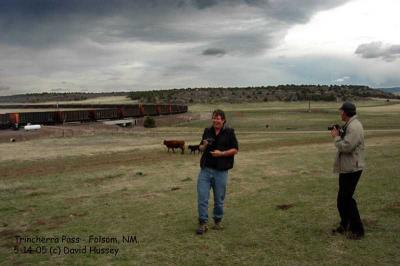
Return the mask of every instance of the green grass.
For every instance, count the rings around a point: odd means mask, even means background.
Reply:
[[[190,142],[199,140],[203,127],[209,124],[209,120],[188,122],[177,127],[159,128],[142,132],[57,139],[38,140],[18,143],[10,148],[10,144],[0,144],[0,149],[10,154],[0,157],[0,261],[4,264],[63,264],[98,265],[111,264],[202,265],[213,264],[230,265],[234,264],[257,265],[395,265],[399,265],[400,227],[398,222],[400,213],[399,186],[400,167],[398,163],[400,156],[400,139],[398,131],[366,131],[367,163],[368,167],[361,177],[356,196],[366,230],[366,237],[359,241],[348,240],[344,237],[330,235],[330,230],[339,220],[336,208],[337,176],[331,172],[335,150],[330,135],[324,128],[339,116],[333,104],[319,113],[296,112],[299,106],[285,103],[247,104],[221,107],[226,109],[236,130],[240,144],[240,151],[235,160],[235,166],[229,175],[224,231],[210,231],[202,237],[193,234],[197,224],[196,181],[199,168],[199,155],[167,153],[161,142],[164,138],[179,137]],[[102,244],[98,246],[119,248],[119,256],[99,255],[63,255],[13,254],[14,234],[29,236],[74,236],[86,239],[91,235],[113,236],[136,235],[139,243]],[[374,111],[375,106],[386,102],[366,102],[360,114],[367,122],[370,118],[370,129],[400,129],[397,118],[386,109]],[[204,117],[216,106],[198,105],[189,110]],[[267,129],[258,127],[266,118],[275,118],[276,127]],[[78,247],[86,245],[61,243],[60,246]],[[276,207],[284,204],[293,206],[285,211]],[[311,133],[298,130],[323,130]],[[276,109],[273,113],[268,108],[269,104]],[[233,117],[234,112],[241,112],[241,116]],[[298,129],[290,129],[294,123]]]
[[[181,126],[190,127],[207,127],[213,109],[220,108],[226,111],[227,118],[231,126],[238,130],[245,131],[251,130],[264,131],[276,131],[289,130],[293,131],[312,130],[325,130],[330,125],[336,123],[340,123],[339,109],[340,103],[331,103],[317,102],[311,104],[311,112],[308,112],[308,103],[303,102],[285,103],[274,103],[260,103],[256,104],[252,103],[246,104],[223,104],[214,106],[204,105],[197,105],[188,109],[191,111],[209,115],[202,115],[203,119],[181,124]],[[400,102],[367,101],[356,104],[360,110],[359,117],[363,122],[365,129],[386,129],[399,128],[400,122]]]

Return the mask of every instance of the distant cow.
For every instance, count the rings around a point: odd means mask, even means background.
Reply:
[[[168,148],[168,153],[171,148],[174,153],[176,151],[174,150],[178,148],[181,149],[181,153],[184,154],[185,144],[185,142],[181,140],[164,140],[163,144]]]
[[[200,149],[199,146],[201,145],[188,145],[188,147],[190,150],[191,155],[193,153],[195,154],[197,150],[199,154],[200,153]]]

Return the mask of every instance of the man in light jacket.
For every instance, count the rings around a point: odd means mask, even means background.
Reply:
[[[346,234],[349,239],[361,239],[364,235],[364,230],[355,199],[353,197],[359,179],[365,166],[364,155],[364,138],[363,127],[361,123],[357,118],[356,113],[356,107],[353,103],[345,102],[340,108],[342,121],[346,122],[341,131],[335,127],[332,129],[331,134],[334,139],[334,143],[337,150],[334,166],[334,172],[339,174],[339,189],[337,199],[337,206],[341,219],[340,226],[332,231],[334,233]]]

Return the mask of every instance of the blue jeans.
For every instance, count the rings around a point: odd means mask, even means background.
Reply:
[[[204,223],[208,222],[208,203],[210,191],[211,187],[213,189],[214,199],[213,219],[218,221],[222,219],[224,213],[223,209],[227,183],[228,171],[221,171],[205,167],[201,169],[201,170],[198,176],[197,188],[198,198],[198,208],[199,222]]]

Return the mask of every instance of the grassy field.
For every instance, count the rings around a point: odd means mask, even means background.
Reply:
[[[361,177],[356,196],[366,230],[366,237],[359,241],[351,241],[342,236],[333,236],[329,233],[339,220],[336,208],[337,176],[331,172],[335,151],[327,126],[339,122],[338,103],[311,103],[312,111],[307,113],[309,103],[277,103],[202,105],[189,106],[189,110],[201,119],[180,123],[173,127],[162,127],[140,131],[127,131],[116,134],[100,134],[67,138],[53,138],[0,144],[0,263],[7,265],[33,264],[126,265],[214,265],[400,265],[400,229],[400,164],[400,104],[381,101],[358,102],[362,122],[366,129],[367,169]],[[235,168],[230,170],[223,231],[210,231],[202,237],[194,234],[197,224],[196,182],[199,166],[200,155],[168,153],[161,144],[163,139],[176,138],[183,139],[189,144],[199,142],[204,127],[210,125],[210,112],[218,107],[227,111],[229,122],[236,130],[241,150],[235,159]],[[27,237],[59,238],[59,243],[23,243],[16,245],[15,235]],[[115,237],[119,243],[89,243],[90,236]],[[88,254],[90,247],[119,249],[117,254]],[[122,241],[122,236],[135,236],[137,240],[130,243]],[[72,250],[84,252],[86,246],[86,254],[71,254]],[[286,209],[279,209],[279,205],[287,205]],[[35,252],[27,252],[30,246]]]

